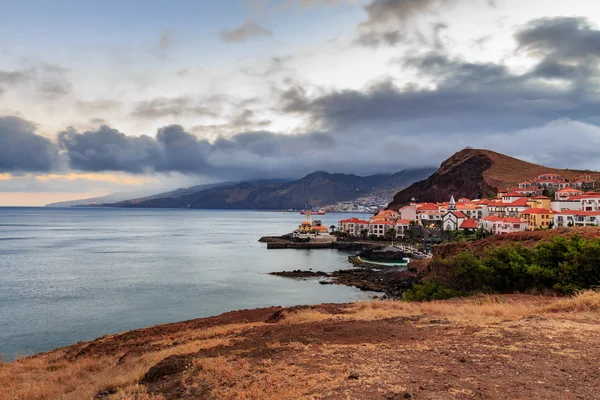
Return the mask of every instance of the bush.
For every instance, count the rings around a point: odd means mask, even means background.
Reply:
[[[563,293],[570,294],[583,289],[587,289],[600,283],[600,239],[587,239],[575,235],[569,238],[557,236],[548,241],[541,242],[532,248],[525,248],[517,244],[489,250],[482,255],[476,255],[468,250],[446,260],[435,260],[432,264],[438,272],[444,275],[448,288],[461,292],[484,291],[494,291],[505,292],[535,289],[541,290],[550,288]]]
[[[403,294],[403,300],[408,301],[421,301],[442,300],[461,296],[463,293],[453,290],[437,280],[428,280],[421,284],[416,284],[410,289]]]

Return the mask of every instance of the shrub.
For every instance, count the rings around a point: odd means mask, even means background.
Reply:
[[[480,255],[465,251],[445,260],[434,260],[431,267],[444,277],[448,287],[459,292],[485,291],[497,291],[501,292],[522,291],[533,289],[553,289],[561,293],[572,294],[579,290],[590,288],[600,283],[600,239],[588,239],[575,235],[569,238],[557,236],[548,241],[541,242],[532,248],[526,248],[517,244],[491,249]]]
[[[408,301],[421,301],[442,300],[460,296],[464,294],[454,290],[439,281],[431,279],[433,280],[428,280],[421,284],[414,284],[411,289],[407,290],[403,295],[403,300]]]

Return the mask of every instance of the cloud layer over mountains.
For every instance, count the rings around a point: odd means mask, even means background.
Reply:
[[[477,61],[449,51],[441,39],[450,22],[439,21],[425,28],[413,26],[413,16],[428,13],[438,13],[458,2],[451,0],[371,0],[365,5],[366,19],[356,27],[351,46],[374,51],[408,43],[408,49],[388,61],[394,70],[409,77],[405,82],[384,74],[378,81],[343,89],[330,85],[310,83],[294,76],[293,69],[284,71],[285,58],[277,58],[270,67],[284,72],[285,80],[266,79],[274,99],[274,106],[265,107],[268,113],[255,119],[257,100],[235,106],[238,115],[228,123],[212,127],[237,131],[204,136],[198,127],[169,124],[147,135],[132,136],[99,119],[92,129],[67,128],[50,138],[41,135],[35,123],[18,116],[0,117],[0,173],[103,172],[122,172],[130,174],[161,174],[178,173],[228,179],[298,176],[319,169],[363,174],[434,165],[465,146],[488,148],[532,161],[558,167],[599,168],[597,150],[600,146],[600,30],[584,17],[559,17],[534,19],[513,29],[512,57],[527,61],[516,67],[509,62]],[[187,117],[216,118],[220,116],[216,101],[205,103],[186,95],[178,97],[160,97],[134,102],[128,116],[140,120]],[[46,65],[30,71],[0,71],[0,91],[27,82],[50,98],[70,91],[66,72]],[[220,40],[230,43],[246,41],[260,36],[275,37],[275,32],[249,20],[238,28],[220,31]],[[271,122],[279,117],[302,121],[301,125],[282,133],[271,127]],[[119,101],[82,103],[80,107],[118,107]],[[303,7],[343,3],[343,0],[298,2]],[[493,7],[495,2],[472,0]]]

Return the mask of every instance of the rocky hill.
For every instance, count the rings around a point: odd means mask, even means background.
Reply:
[[[442,163],[439,169],[425,180],[417,182],[396,194],[389,206],[392,210],[408,203],[413,198],[420,202],[434,202],[447,201],[451,195],[455,197],[480,198],[495,196],[498,190],[503,190],[521,181],[532,179],[543,173],[557,173],[568,179],[574,179],[583,174],[589,174],[600,180],[600,173],[594,172],[577,170],[549,168],[524,161],[502,154],[488,150],[466,148],[456,153]]]
[[[351,174],[331,174],[324,171],[317,171],[295,181],[281,183],[277,182],[243,182],[227,186],[218,187],[178,196],[173,196],[129,201],[118,203],[114,206],[127,207],[232,209],[302,209],[306,207],[317,207],[342,201],[350,201],[362,196],[397,190],[427,176],[432,172],[431,167],[413,170],[406,170],[390,175],[381,174],[362,177]]]

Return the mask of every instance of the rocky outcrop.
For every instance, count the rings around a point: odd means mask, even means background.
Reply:
[[[392,209],[397,209],[409,203],[413,198],[420,202],[435,202],[448,201],[451,195],[457,199],[463,197],[471,199],[495,196],[498,190],[504,190],[522,181],[533,179],[542,173],[557,173],[568,179],[574,179],[584,174],[589,174],[596,179],[600,179],[600,174],[588,171],[554,169],[534,164],[488,150],[466,148],[458,152],[442,163],[439,169],[425,180],[417,182],[396,194],[388,207]]]
[[[462,151],[443,162],[439,169],[427,179],[414,184],[396,194],[388,207],[394,209],[409,203],[413,198],[420,202],[436,202],[447,201],[452,195],[456,198],[464,197],[471,198],[479,198],[492,196],[496,194],[498,188],[487,183],[484,177],[484,172],[490,168],[493,164],[492,160],[485,154],[469,151]]]

